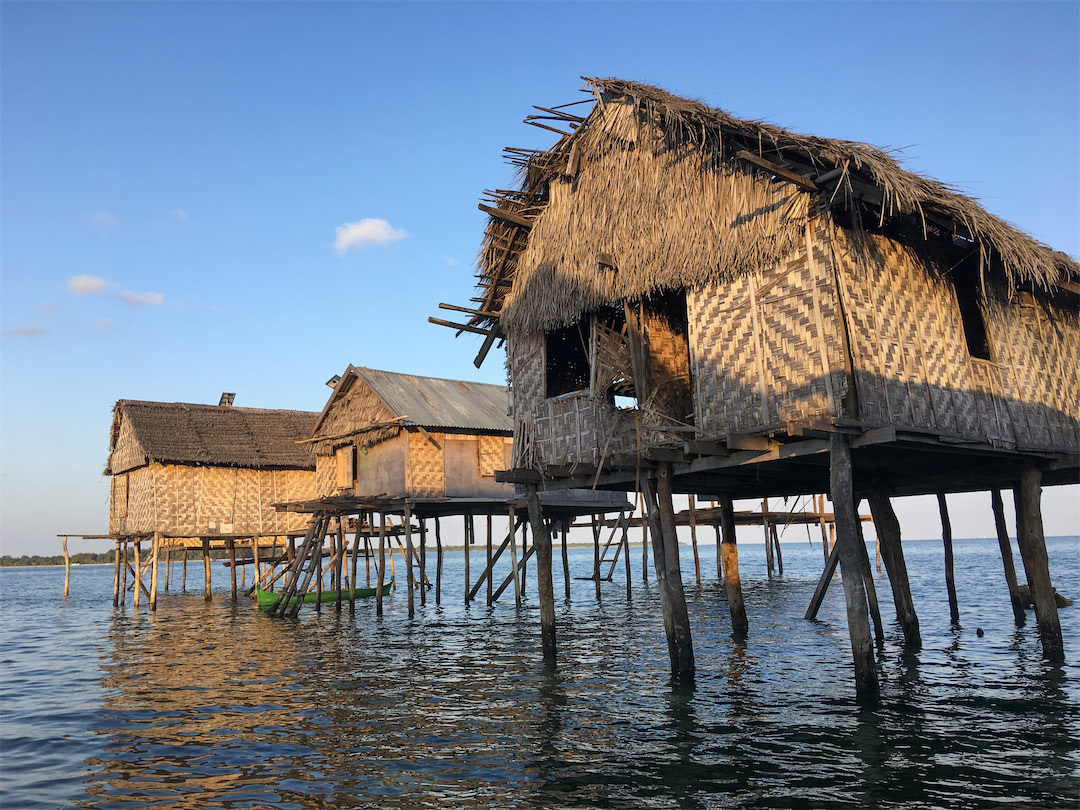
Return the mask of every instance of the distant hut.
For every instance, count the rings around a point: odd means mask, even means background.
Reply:
[[[352,495],[392,499],[501,498],[513,497],[514,485],[496,482],[494,472],[512,466],[512,424],[507,412],[507,392],[505,386],[394,373],[350,365],[343,373],[309,437],[315,455],[318,496]]]
[[[210,593],[209,548],[228,547],[235,563],[236,542],[250,545],[257,564],[261,538],[273,538],[272,545],[304,533],[309,522],[305,516],[280,512],[273,507],[276,503],[311,497],[315,495],[315,460],[309,448],[297,442],[309,436],[318,414],[308,412],[231,407],[232,395],[223,395],[220,405],[119,400],[114,408],[106,475],[110,477],[109,534],[117,540],[117,577],[114,600],[121,595],[121,554],[126,558],[128,543],[133,544],[137,555],[140,540],[155,539],[159,547],[202,547],[204,560],[206,595]],[[150,592],[151,605],[156,601],[156,578]],[[231,569],[235,594],[236,566]],[[136,576],[141,588],[142,570]]]
[[[523,178],[518,189],[495,192],[480,207],[491,215],[480,260],[478,299],[470,321],[456,327],[488,336],[478,362],[496,339],[506,339],[516,436],[512,479],[536,486],[624,486],[641,476],[662,519],[670,491],[752,498],[832,490],[844,554],[856,555],[853,497],[870,497],[906,633],[918,637],[895,523],[888,495],[1016,488],[1022,544],[1047,654],[1060,657],[1061,639],[1042,547],[1037,487],[1077,481],[1080,440],[1080,268],[1072,258],[1040,244],[941,183],[912,174],[881,150],[864,144],[798,135],[768,124],[743,120],[653,87],[612,79],[589,79],[595,103],[584,116],[569,105],[529,117],[565,134],[547,151],[507,150]],[[874,689],[864,594],[853,555],[845,567],[845,588],[857,591],[850,622],[859,689]],[[693,671],[688,625],[677,617],[668,627],[674,670]],[[665,609],[685,612],[681,584],[666,592]]]

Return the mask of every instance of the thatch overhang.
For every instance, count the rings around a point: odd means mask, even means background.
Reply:
[[[484,435],[513,435],[513,424],[507,413],[507,390],[505,386],[475,382],[403,374],[350,365],[340,377],[329,400],[318,417],[307,441],[315,445],[317,454],[328,452],[334,442],[346,439],[371,446],[396,436],[403,430],[417,430]],[[327,430],[328,417],[336,405],[348,395],[355,385],[363,385],[371,392],[379,406],[375,420],[370,423],[350,425],[348,430],[340,433]]]
[[[864,143],[801,135],[764,122],[734,118],[728,113],[647,85],[615,79],[586,78],[594,103],[587,115],[576,115],[573,105],[544,109],[532,122],[562,134],[548,151],[507,150],[510,161],[520,168],[519,188],[490,191],[483,209],[491,213],[479,260],[477,305],[468,327],[501,336],[512,330],[543,330],[571,324],[583,313],[613,301],[635,299],[667,289],[682,289],[743,274],[780,261],[803,238],[809,219],[827,212],[846,229],[888,235],[923,257],[945,276],[958,259],[976,258],[983,294],[1007,298],[1022,288],[1053,304],[1073,306],[1080,287],[1080,267],[1074,259],[1041,243],[986,211],[977,201],[940,182],[909,172],[888,152]]]
[[[114,475],[151,463],[233,467],[238,468],[315,470],[315,460],[309,448],[296,443],[311,433],[317,414],[303,411],[217,406],[201,404],[119,400],[114,407],[106,475]],[[122,432],[129,447],[121,448]]]

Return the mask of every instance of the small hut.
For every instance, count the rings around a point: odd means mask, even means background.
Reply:
[[[308,448],[296,443],[309,436],[318,414],[307,412],[193,404],[119,400],[114,407],[109,456],[105,474],[111,477],[109,532],[115,535],[147,535],[157,532],[172,538],[196,538],[220,536],[269,536],[304,533],[307,523],[302,517],[276,511],[272,504],[314,496],[315,460]]]
[[[520,172],[520,187],[491,193],[480,207],[490,215],[480,261],[478,298],[468,323],[453,326],[487,336],[479,362],[495,340],[506,339],[515,435],[514,469],[504,478],[543,488],[594,484],[617,487],[642,479],[658,535],[666,535],[671,492],[753,498],[830,491],[836,506],[845,588],[856,592],[849,617],[859,688],[872,690],[875,685],[853,516],[858,497],[870,497],[906,635],[918,638],[895,522],[888,496],[1016,488],[1022,545],[1047,654],[1060,657],[1061,639],[1042,548],[1038,485],[1077,482],[1080,441],[1080,268],[1072,258],[1040,244],[945,185],[906,171],[885,151],[860,143],[799,135],[771,125],[741,119],[653,87],[614,79],[588,79],[593,107],[542,108],[531,122],[563,134],[550,150],[507,150]],[[674,671],[694,671],[676,555],[667,559],[672,587],[664,591]],[[741,601],[726,570],[733,621]]]
[[[314,451],[318,496],[349,495],[373,497],[423,499],[462,498],[511,498],[514,485],[496,482],[494,472],[512,466],[512,424],[507,412],[507,392],[504,386],[395,373],[350,365],[339,379],[308,440]]]

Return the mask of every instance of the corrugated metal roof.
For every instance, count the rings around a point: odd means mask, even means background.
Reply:
[[[475,382],[409,375],[353,366],[349,369],[365,382],[396,416],[408,417],[407,422],[427,428],[493,431],[513,434],[513,422],[507,414],[507,390],[505,386]]]

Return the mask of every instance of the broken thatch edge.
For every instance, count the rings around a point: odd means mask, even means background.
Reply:
[[[545,187],[549,181],[565,176],[568,164],[574,164],[575,149],[609,102],[629,98],[644,121],[658,123],[665,135],[698,136],[702,147],[714,150],[716,162],[730,161],[743,149],[775,162],[792,161],[814,169],[818,176],[835,169],[841,171],[841,186],[825,193],[845,201],[851,193],[851,178],[876,187],[882,197],[878,211],[883,222],[906,214],[920,221],[925,233],[928,221],[952,229],[953,234],[970,240],[980,256],[988,281],[1011,290],[1024,285],[1053,296],[1057,284],[1080,281],[1080,265],[1068,255],[1052,249],[987,211],[974,199],[942,183],[907,170],[884,150],[859,142],[801,135],[761,121],[739,119],[695,100],[678,97],[653,86],[623,80],[582,77],[593,89],[596,103],[572,133],[563,135],[550,149],[512,160],[520,166],[520,189],[489,195],[490,201],[515,217],[537,220],[546,208]],[[501,312],[524,247],[519,226],[492,216],[486,229],[478,265],[481,310]],[[497,318],[477,315],[470,321],[471,325],[493,327]],[[556,321],[572,322],[581,312],[563,312]],[[733,275],[747,271],[740,266],[712,272]],[[670,281],[640,293],[648,294],[670,285]],[[687,285],[700,283],[701,278],[686,278]]]
[[[117,448],[122,414],[128,414],[136,440],[145,452],[143,463],[179,464],[236,468],[315,470],[315,457],[308,448],[296,445],[296,441],[308,435],[318,415],[314,412],[280,409],[264,409],[189,403],[130,400],[118,400],[113,408],[109,455],[104,475],[118,474],[143,465],[123,465],[122,469],[113,467],[113,454]],[[226,427],[232,428],[233,436],[242,435],[246,443],[225,445]],[[204,421],[196,426],[188,416],[198,414]]]

